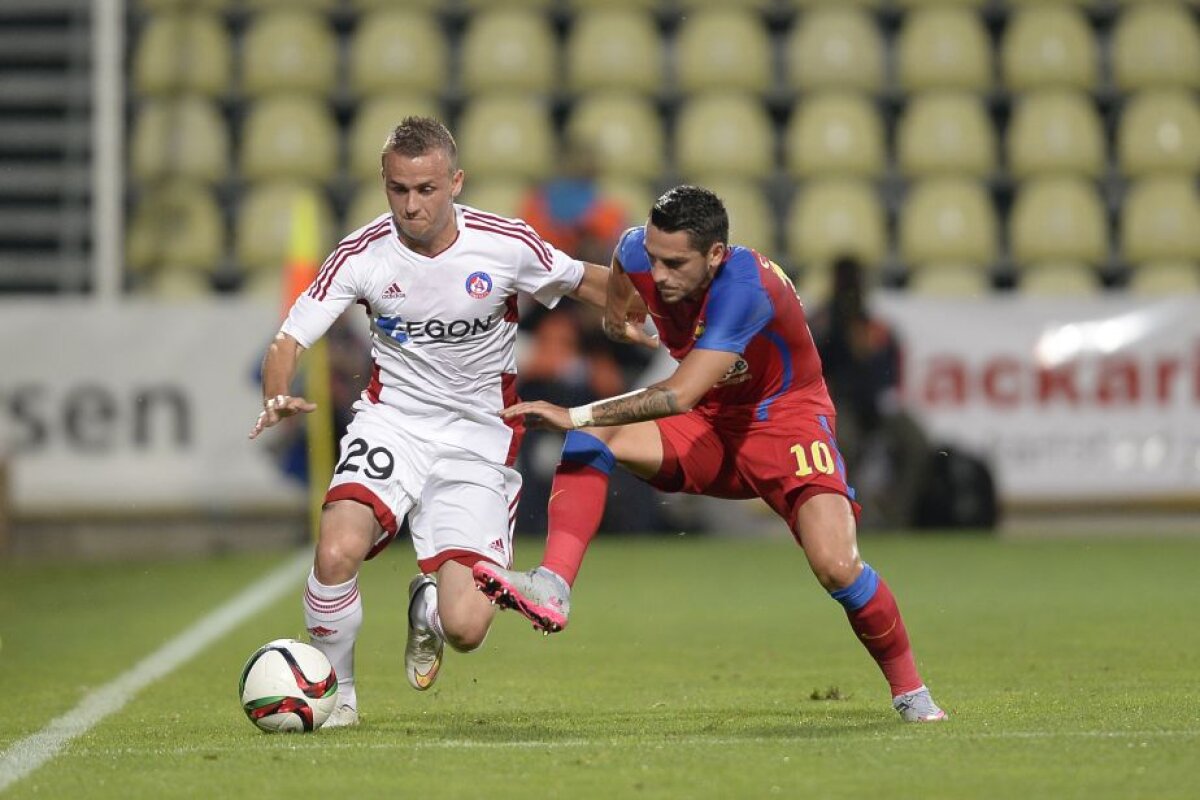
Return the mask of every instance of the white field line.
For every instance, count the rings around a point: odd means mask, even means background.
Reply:
[[[51,721],[41,730],[15,742],[0,754],[0,793],[54,757],[72,740],[85,733],[107,716],[120,710],[142,689],[171,672],[216,640],[296,586],[297,580],[311,561],[311,550],[298,553],[257,581],[250,587],[210,613],[112,681],[90,692],[71,710]]]
[[[786,736],[722,737],[688,736],[667,738],[660,744],[649,746],[641,739],[625,738],[495,741],[456,739],[413,741],[408,737],[375,742],[365,742],[357,736],[338,741],[339,731],[306,736],[253,737],[266,748],[250,748],[257,752],[282,749],[293,751],[368,750],[516,750],[531,749],[544,750],[586,748],[635,747],[642,750],[669,750],[681,747],[781,744],[792,745],[809,743],[824,745],[860,742],[905,742],[921,740],[920,732],[914,731],[910,735],[888,734],[864,734],[845,736]],[[948,727],[938,726],[951,740],[1028,740],[1051,739],[1140,740],[1200,738],[1200,729],[1152,730],[1011,731],[1005,732],[955,732]],[[124,747],[102,748],[80,748],[77,752],[81,756],[124,757],[132,755],[138,757],[220,753],[248,751],[248,745],[197,746],[139,749]]]

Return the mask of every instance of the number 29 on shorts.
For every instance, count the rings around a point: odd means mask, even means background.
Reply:
[[[802,477],[810,476],[815,472],[823,474],[832,474],[835,470],[835,463],[831,450],[826,442],[818,440],[809,445],[797,444],[792,446],[789,451],[795,456],[797,465],[795,475]]]

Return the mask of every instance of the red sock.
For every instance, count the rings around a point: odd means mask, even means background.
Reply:
[[[907,632],[894,597],[884,580],[879,578],[877,588],[872,598],[858,610],[846,612],[851,626],[872,657],[876,660],[890,686],[893,696],[916,690],[923,683],[918,673]]]
[[[548,507],[548,536],[542,565],[562,577],[569,585],[573,584],[589,544],[599,528],[606,503],[609,479],[608,473],[594,467],[574,461],[564,461],[557,466]]]

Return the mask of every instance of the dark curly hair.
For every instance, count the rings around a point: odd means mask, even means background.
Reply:
[[[715,242],[728,243],[729,225],[727,212],[720,198],[709,190],[693,185],[681,185],[671,189],[658,198],[650,211],[650,223],[668,233],[687,231],[691,247],[705,254]]]

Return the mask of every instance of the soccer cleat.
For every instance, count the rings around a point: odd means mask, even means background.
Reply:
[[[409,584],[408,632],[405,654],[405,670],[408,681],[415,690],[423,691],[431,687],[436,679],[439,671],[444,647],[444,642],[441,636],[428,625],[426,589],[431,586],[436,587],[436,579],[431,575],[417,574]]]
[[[933,700],[928,689],[923,685],[916,690],[897,696],[893,700],[893,706],[905,722],[934,722],[947,720],[948,716]]]
[[[527,572],[507,570],[486,561],[478,561],[473,568],[473,575],[477,588],[493,602],[503,608],[516,610],[532,622],[535,629],[548,633],[554,633],[566,627],[570,608],[570,588],[562,578],[543,567]]]
[[[349,704],[342,704],[337,706],[322,725],[321,728],[353,727],[359,725],[359,715],[355,707]]]

